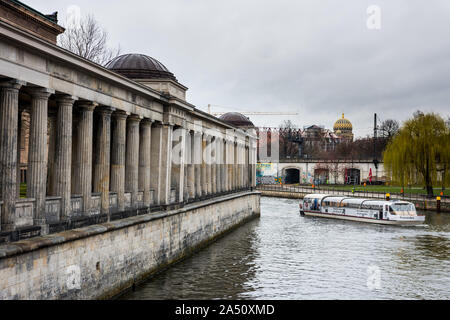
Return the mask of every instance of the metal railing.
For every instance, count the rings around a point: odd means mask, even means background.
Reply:
[[[314,187],[310,186],[274,184],[260,184],[255,188],[261,191],[284,192],[289,193],[304,194],[302,195],[315,193],[322,194],[328,194],[338,196],[366,198],[378,199],[382,200],[386,199],[386,194],[389,193],[391,200],[403,200],[413,202],[418,209],[425,209],[425,210],[436,207],[437,203],[436,197],[430,199],[426,194],[410,193],[394,193],[387,190],[384,192],[378,192],[366,190],[348,190],[343,189],[338,186],[334,187],[318,186]],[[450,211],[450,197],[446,196],[441,196],[440,207],[442,211]]]

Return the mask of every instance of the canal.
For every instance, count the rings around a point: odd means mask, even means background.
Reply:
[[[297,200],[262,197],[261,202],[261,217],[242,226],[185,260],[158,274],[131,292],[124,295],[120,299],[407,299],[450,299],[450,214],[427,213],[427,227],[402,227],[374,225],[361,223],[299,216]]]

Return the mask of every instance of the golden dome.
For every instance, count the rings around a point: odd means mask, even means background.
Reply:
[[[340,131],[342,132],[349,131],[351,132],[353,128],[351,122],[347,119],[344,116],[344,112],[342,115],[342,118],[337,120],[334,124],[333,129],[335,132]]]

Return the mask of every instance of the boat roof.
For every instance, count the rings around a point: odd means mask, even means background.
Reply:
[[[327,194],[309,194],[304,196],[304,199],[308,198],[309,199],[323,199],[325,197],[331,196]]]
[[[363,203],[373,205],[396,204],[413,204],[407,201],[401,200],[395,200],[393,199],[388,201],[386,200],[363,198],[350,197],[330,195],[328,194],[309,194],[304,196],[304,199],[315,199],[339,202],[341,201],[347,203],[359,204],[362,205]]]

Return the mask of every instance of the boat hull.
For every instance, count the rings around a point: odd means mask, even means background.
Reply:
[[[301,213],[307,216],[319,217],[324,218],[344,220],[352,221],[369,223],[387,225],[411,226],[412,225],[420,225],[424,224],[424,220],[407,220],[403,221],[389,220],[369,218],[359,217],[354,216],[330,214],[321,212],[303,211]]]

